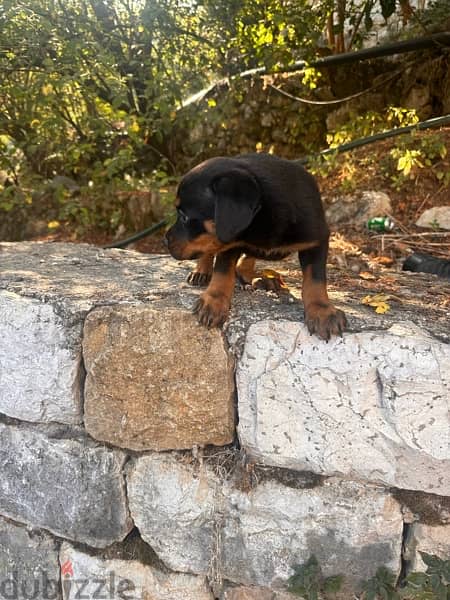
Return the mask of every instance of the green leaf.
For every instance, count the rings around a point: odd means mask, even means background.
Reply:
[[[325,592],[336,593],[341,589],[344,578],[344,575],[334,575],[336,576],[331,576],[325,579],[323,583],[323,589]]]
[[[437,556],[436,555],[432,555],[422,551],[418,551],[421,556],[422,560],[425,564],[428,567],[435,569],[439,569],[443,561]],[[428,568],[427,572],[429,572]]]

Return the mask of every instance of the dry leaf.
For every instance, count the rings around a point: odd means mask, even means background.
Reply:
[[[379,302],[381,303],[377,304],[375,311],[378,314],[384,314],[388,311],[390,310],[390,305],[384,302]]]
[[[363,271],[359,273],[359,277],[365,280],[375,280],[376,278],[376,276],[372,273],[367,271]]]
[[[372,261],[376,263],[381,265],[388,266],[392,265],[394,261],[391,257],[385,256],[379,256],[372,259]]]
[[[283,279],[280,273],[272,269],[263,269],[261,272],[262,277],[268,279],[275,279],[278,281],[280,289],[288,289],[287,285]]]
[[[373,296],[368,295],[364,297],[361,302],[374,308],[377,314],[384,314],[390,310],[390,306],[387,302],[390,298],[390,296],[385,294],[377,294]]]

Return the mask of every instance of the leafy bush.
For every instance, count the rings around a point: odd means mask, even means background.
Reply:
[[[329,593],[338,592],[341,587],[343,580],[343,575],[338,575],[325,578],[323,577],[321,568],[315,556],[313,555],[303,564],[293,566],[294,574],[289,578],[287,587],[288,591],[307,600],[318,600],[322,593]]]

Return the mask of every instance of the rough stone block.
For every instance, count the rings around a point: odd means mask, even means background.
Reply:
[[[44,532],[32,531],[4,519],[0,518],[0,598],[10,599],[21,598],[32,598],[38,600],[60,600],[58,551],[54,540]]]
[[[381,215],[392,214],[392,207],[390,197],[384,192],[372,190],[364,190],[351,194],[342,194],[337,197],[332,198],[326,209],[327,220],[333,228],[342,223],[351,223],[355,226],[361,228],[365,228],[369,219]]]
[[[190,448],[194,445],[222,445],[232,442],[234,434],[234,418],[232,369],[219,331],[200,328],[192,315],[183,310],[154,308],[149,306],[116,306],[94,310],[88,317],[85,324],[83,347],[87,376],[85,392],[85,424],[88,431],[94,438],[136,450],[150,449],[157,450]]]
[[[280,592],[268,589],[269,588],[254,587],[240,586],[238,587],[230,588],[226,589],[221,597],[221,600],[294,600],[299,598],[299,596],[284,592]]]
[[[432,526],[420,523],[413,523],[412,530],[406,547],[407,557],[410,562],[409,567],[409,571],[426,571],[427,567],[422,558],[420,552],[424,552],[428,554],[436,556],[443,560],[450,560],[450,524]]]
[[[420,227],[431,228],[435,228],[437,227],[443,229],[450,230],[450,207],[443,205],[444,206],[433,207],[424,211],[416,222],[416,225]]]
[[[178,463],[176,459],[170,455],[155,455],[141,456],[130,470],[127,477],[128,497],[131,515],[143,538],[157,553],[167,566],[177,571],[204,574],[208,572],[213,557],[216,538],[216,513],[223,500],[220,496],[220,483],[203,470],[198,478],[193,476],[192,465]]]
[[[0,412],[9,416],[33,422],[48,422],[53,421],[70,424],[81,423],[81,408],[79,374],[79,369],[81,350],[81,325],[79,321],[74,323],[57,314],[54,306],[4,290],[0,291]]]
[[[147,455],[137,459],[128,474],[128,494],[131,513],[143,538],[166,564],[174,570],[205,574],[248,585],[281,587],[293,572],[293,566],[306,561],[313,553],[317,557],[325,575],[345,574],[350,587],[373,575],[379,566],[385,565],[395,571],[399,571],[403,522],[399,504],[386,492],[377,488],[366,488],[355,483],[329,480],[322,486],[309,489],[296,489],[273,479],[262,482],[246,493],[230,482],[222,482],[210,468],[180,461],[171,455]]]
[[[151,566],[143,564],[135,560],[104,559],[78,551],[68,544],[63,543],[60,554],[60,561],[66,574],[62,578],[64,600],[74,600],[81,597],[86,598],[132,599],[167,600],[214,600],[212,593],[208,588],[205,577],[176,573],[164,573]],[[80,596],[81,585],[84,585],[82,596]]]
[[[310,336],[302,324],[267,321],[250,326],[247,336],[244,351],[237,370],[237,383],[239,407],[239,435],[242,446],[257,459],[270,465],[370,481],[403,488],[450,495],[450,446],[449,442],[450,420],[449,412],[450,392],[450,346],[428,336],[412,325],[394,326],[386,332],[368,332],[344,335],[343,339],[334,339],[327,343]]]
[[[127,510],[124,480],[122,469],[125,458],[121,452],[93,446],[86,440],[56,439],[37,431],[0,424],[0,463],[2,467],[2,476],[0,480],[0,513],[15,520],[46,529],[60,536],[96,547],[102,547],[124,538],[132,526]]]

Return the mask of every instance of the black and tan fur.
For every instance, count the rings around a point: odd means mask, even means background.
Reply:
[[[277,260],[297,251],[303,274],[302,296],[305,310],[305,320],[309,331],[327,340],[334,334],[341,334],[346,325],[345,314],[330,303],[326,286],[326,266],[329,233],[318,188],[314,178],[302,167],[294,162],[265,154],[250,154],[233,158],[217,157],[201,163],[186,174],[180,183],[177,196],[177,221],[166,234],[169,250],[176,259],[198,259],[197,267],[189,276],[188,280],[192,285],[207,286],[193,310],[198,316],[199,322],[207,326],[220,326],[227,319],[237,274],[242,281],[250,284],[256,276],[254,268],[256,259]]]

